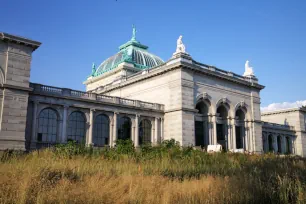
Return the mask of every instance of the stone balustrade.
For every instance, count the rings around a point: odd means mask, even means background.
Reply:
[[[238,79],[243,80],[249,82],[250,80],[249,78],[242,76],[238,74],[234,73],[230,71],[226,71],[218,68],[214,66],[211,66],[204,64],[194,61],[193,60],[193,64],[194,64],[204,69],[212,71],[220,74],[225,75]],[[257,82],[257,79],[255,78],[252,79],[254,80],[252,81]]]
[[[117,97],[98,94],[69,89],[50,86],[40,84],[32,83],[31,82],[30,86],[35,94],[45,94],[58,96],[69,97],[77,98],[94,100],[99,101],[110,103],[118,104],[123,105],[151,109],[164,111],[164,105],[160,104],[152,103],[124,98]]]

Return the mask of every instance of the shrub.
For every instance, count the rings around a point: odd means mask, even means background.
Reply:
[[[116,152],[120,154],[133,154],[135,151],[134,145],[132,141],[130,140],[122,140],[120,139],[116,141]]]

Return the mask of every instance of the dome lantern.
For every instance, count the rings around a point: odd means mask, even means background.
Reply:
[[[96,68],[95,72],[90,76],[95,77],[96,77],[102,74],[110,71],[118,67],[118,65],[124,62],[132,64],[134,67],[140,71],[144,69],[155,67],[160,65],[164,63],[164,61],[159,57],[155,55],[148,52],[148,46],[142,44],[138,41],[136,39],[136,33],[137,31],[135,26],[133,25],[132,39],[127,42],[119,47],[119,52],[111,57],[110,57],[104,61]]]

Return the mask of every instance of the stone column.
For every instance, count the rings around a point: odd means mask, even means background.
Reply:
[[[161,143],[164,137],[164,120],[165,119],[161,118],[161,123],[160,136],[160,141],[159,142]]]
[[[277,137],[277,135],[275,134],[273,134],[273,145],[274,153],[277,153],[278,151]]]
[[[235,118],[233,118],[232,121],[232,134],[233,132],[232,136],[233,140],[231,141],[233,141],[232,146],[233,150],[236,150],[237,145],[236,144],[236,127]]]
[[[229,116],[227,119],[227,138],[226,136],[227,140],[227,150],[233,149],[232,148],[232,136],[231,125],[231,121],[230,123],[231,118]]]
[[[108,146],[111,147],[113,146],[113,121],[110,120],[109,127],[109,139],[108,144],[104,144],[106,145],[110,145]]]
[[[158,124],[159,118],[156,117],[155,120],[155,132],[154,136],[155,134],[154,144],[156,144],[158,139]]]
[[[208,119],[208,139],[209,139],[208,143],[209,145],[213,145],[214,144],[213,141],[213,125],[211,116],[209,114]]]
[[[248,122],[249,134],[249,151],[252,152],[254,151],[254,144],[253,135],[253,131],[252,122],[250,121]]]
[[[69,106],[65,105],[64,104],[63,119],[62,132],[62,136],[61,141],[62,143],[66,143],[67,141],[67,137],[66,133],[67,129],[67,118],[68,110]]]
[[[213,143],[211,144],[217,145],[217,117],[215,114],[212,119],[213,125]]]
[[[33,101],[33,115],[32,128],[31,143],[31,149],[35,149],[36,147],[37,135],[36,137],[37,133],[36,135],[37,129],[37,110],[39,102],[35,101]]]
[[[136,114],[135,119],[135,134],[134,143],[135,147],[138,147],[139,145],[139,115]]]
[[[151,130],[151,143],[153,146],[154,142],[154,138],[155,126],[155,122],[154,124],[152,120],[151,123],[152,124],[151,127],[152,127]],[[154,125],[154,126],[153,127],[153,125]]]
[[[267,152],[266,143],[267,138],[266,137],[266,133],[264,132],[263,131],[262,136],[263,150],[263,152]]]
[[[94,109],[90,109],[90,119],[89,130],[88,145],[89,146],[93,145],[93,133],[94,119],[93,120],[94,116]]]
[[[246,151],[249,151],[249,139],[248,134],[249,130],[248,129],[248,124],[246,120],[244,123],[245,130],[244,128],[244,137],[245,145],[244,146]]]
[[[113,127],[113,139],[112,137],[113,140],[112,142],[113,148],[116,144],[118,130],[117,132],[117,114],[119,113],[115,112],[114,113],[114,117],[113,121],[114,119],[113,124],[114,122]]]
[[[289,135],[289,148],[288,146],[290,154],[295,154],[295,148],[294,141],[291,135]]]

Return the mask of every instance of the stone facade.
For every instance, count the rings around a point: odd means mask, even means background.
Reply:
[[[294,135],[295,135],[294,140],[294,144],[295,154],[303,156],[306,156],[306,107],[301,107],[303,108],[296,108],[290,109],[271,112],[265,113],[262,114],[262,120],[273,123],[281,124],[283,126],[292,126],[295,132]]]
[[[86,87],[86,92],[62,88],[30,83],[30,70],[31,54],[41,43],[12,35],[0,33],[0,73],[1,91],[0,98],[1,102],[0,117],[0,149],[15,149],[28,150],[51,146],[58,143],[65,143],[70,140],[87,143],[86,145],[114,147],[117,139],[131,139],[136,147],[142,144],[149,142],[154,145],[164,140],[174,139],[184,146],[194,146],[206,149],[208,145],[221,144],[226,151],[240,150],[258,153],[272,151],[280,153],[291,153],[304,156],[305,141],[305,110],[300,109],[289,112],[260,114],[260,91],[265,87],[258,83],[258,79],[253,74],[243,76],[195,61],[191,56],[184,52],[176,52],[171,59],[166,62],[148,52],[147,48],[134,39],[120,47],[120,52],[103,62],[97,70],[93,67],[92,74],[84,83]],[[180,40],[179,45],[185,49]],[[288,124],[282,124],[285,119]]]

